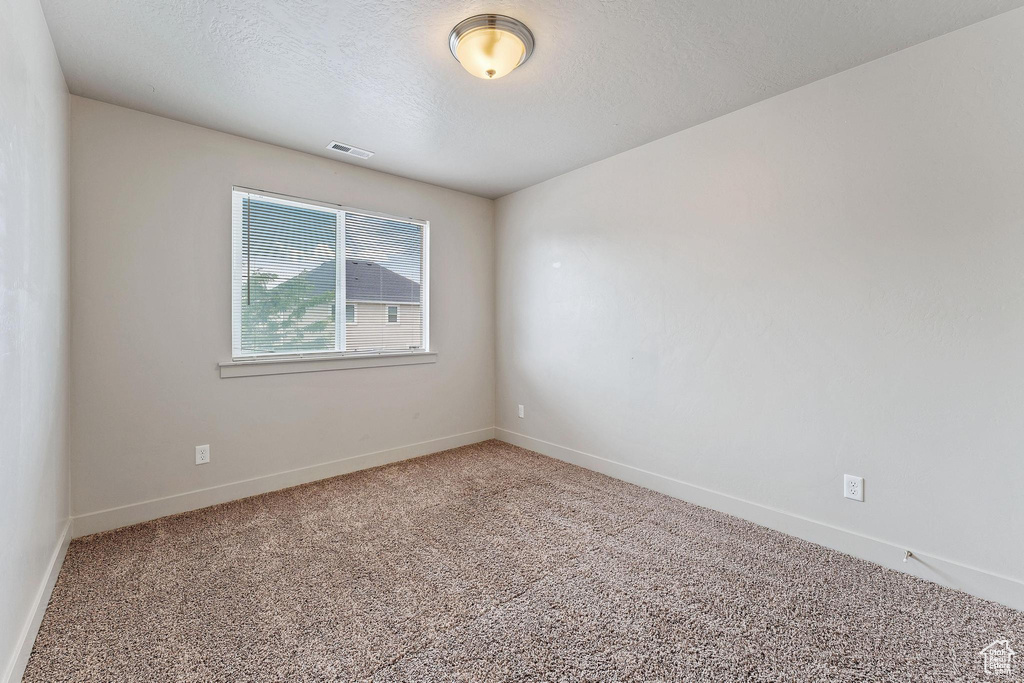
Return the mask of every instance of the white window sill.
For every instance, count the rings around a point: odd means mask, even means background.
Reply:
[[[436,362],[437,352],[421,352],[378,354],[275,358],[271,357],[263,357],[250,360],[236,360],[219,363],[220,377],[225,378],[296,373],[423,364],[431,364]]]

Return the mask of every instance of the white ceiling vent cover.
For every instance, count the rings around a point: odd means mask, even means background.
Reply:
[[[361,159],[367,159],[373,156],[375,152],[373,152],[336,141],[332,141],[326,148],[328,149]]]

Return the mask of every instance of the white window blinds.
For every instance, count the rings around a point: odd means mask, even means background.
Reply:
[[[398,219],[320,203],[237,189],[233,191],[232,230],[233,259],[232,278],[233,356],[237,358],[273,355],[309,355],[329,353],[386,353],[419,351],[427,349],[426,223]]]

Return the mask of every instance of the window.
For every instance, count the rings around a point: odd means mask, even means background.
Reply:
[[[390,217],[328,204],[235,188],[232,194],[232,326],[233,358],[239,358],[322,354],[394,353],[427,350],[427,223]],[[338,301],[344,301],[344,322],[337,319]]]

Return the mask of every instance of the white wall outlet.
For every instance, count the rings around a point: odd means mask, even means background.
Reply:
[[[524,405],[520,404],[518,406],[518,417],[520,418],[524,418],[525,414]]]
[[[844,497],[862,502],[864,501],[864,478],[851,475],[844,475]]]
[[[203,445],[195,447],[195,465],[208,464],[210,461],[210,445]]]

